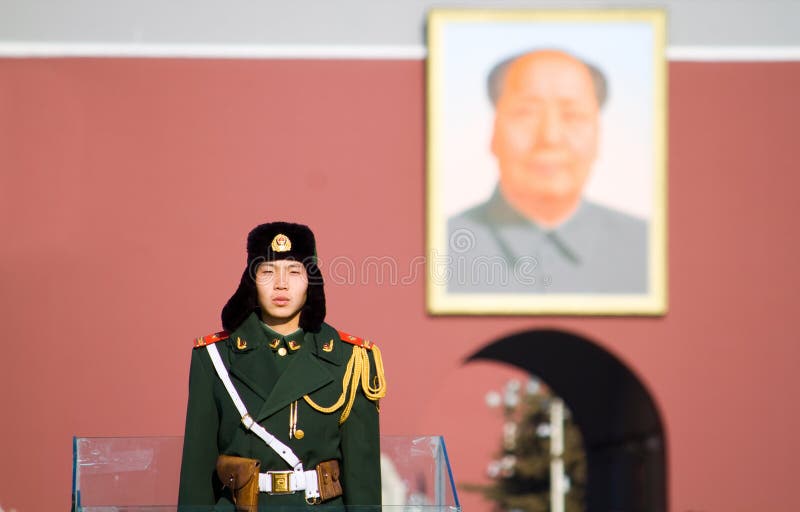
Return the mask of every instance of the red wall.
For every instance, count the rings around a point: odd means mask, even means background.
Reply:
[[[6,463],[0,465],[0,506],[22,512],[68,508],[72,436],[182,434],[191,338],[217,330],[219,309],[235,287],[243,265],[245,233],[256,223],[283,218],[309,223],[317,234],[321,258],[349,257],[359,266],[367,256],[395,257],[403,276],[424,250],[424,67],[421,61],[296,61],[276,60],[0,59],[0,276],[0,309],[5,333],[0,369],[1,448]],[[543,327],[565,328],[596,340],[630,366],[651,391],[665,421],[671,511],[797,510],[800,500],[792,485],[800,469],[800,412],[795,405],[800,385],[800,351],[791,324],[798,316],[800,246],[796,233],[798,175],[793,157],[800,109],[800,63],[671,63],[669,153],[669,314],[662,318],[429,317],[425,312],[422,267],[409,285],[350,284],[328,277],[329,321],[338,327],[380,342],[391,385],[382,409],[384,433],[444,433],[459,481],[478,480],[500,433],[482,399],[486,391],[500,386],[509,372],[486,364],[461,368],[461,360],[479,347],[514,331]],[[485,438],[476,449],[467,434],[482,428]],[[473,497],[463,495],[470,511],[486,509]],[[42,493],[42,471],[47,472],[48,490]]]

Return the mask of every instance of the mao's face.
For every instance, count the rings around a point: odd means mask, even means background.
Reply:
[[[504,192],[526,200],[558,201],[576,199],[581,193],[597,153],[599,122],[599,109],[590,72],[582,63],[567,55],[557,52],[541,52],[520,57],[509,66],[497,104],[491,149],[499,164],[501,186]]]

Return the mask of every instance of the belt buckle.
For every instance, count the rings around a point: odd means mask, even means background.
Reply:
[[[289,482],[290,480],[291,471],[273,471],[269,472],[271,479],[271,490],[270,494],[282,494],[291,493]]]

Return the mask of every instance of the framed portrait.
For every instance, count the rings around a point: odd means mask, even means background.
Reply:
[[[431,314],[531,314],[660,315],[666,312],[666,103],[665,12],[657,10],[495,10],[436,9],[428,17],[427,120],[427,306]]]

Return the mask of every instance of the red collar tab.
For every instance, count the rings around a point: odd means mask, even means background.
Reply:
[[[226,339],[229,337],[229,333],[226,331],[222,331],[202,337],[199,337],[194,340],[194,348],[204,347],[204,346],[218,342]]]
[[[375,344],[369,340],[363,339],[349,334],[345,332],[339,330],[338,333],[342,341],[347,343],[361,347],[367,349],[371,349]]]

